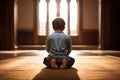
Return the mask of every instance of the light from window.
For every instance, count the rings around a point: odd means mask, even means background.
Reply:
[[[77,5],[76,0],[71,0],[70,5],[70,35],[77,35]]]
[[[49,34],[50,34],[54,31],[52,27],[52,21],[55,19],[56,15],[56,0],[50,0],[49,13]]]
[[[47,11],[46,13],[47,9],[46,11],[47,7],[46,2],[45,0],[40,0],[39,7],[39,29],[38,27],[39,31],[39,35],[46,35],[46,28],[47,16],[46,17]]]
[[[68,25],[67,20],[67,1],[65,0],[61,0],[60,9],[60,17],[64,19],[65,21],[65,29],[64,31],[67,35],[67,29]]]
[[[61,0],[60,5],[60,16],[55,15],[57,14],[57,11],[56,0],[50,0],[48,10],[49,8],[48,15],[47,12],[47,4],[46,0],[40,0],[39,7],[39,35],[43,36],[47,35],[46,31],[47,33],[47,30],[49,30],[48,32],[50,33],[47,34],[50,34],[53,32],[52,26],[52,22],[54,18],[59,17],[63,18],[64,19],[66,23],[64,32],[67,34],[68,30],[68,27],[70,27],[70,35],[78,35],[77,30],[77,4],[76,0],[71,0],[70,5],[70,13],[69,11],[70,15],[70,26],[68,26],[68,6],[67,2],[68,4],[67,0]],[[49,24],[47,24],[47,15],[49,20],[48,19],[49,23],[48,21]],[[50,28],[46,28],[46,25],[50,26],[48,27]]]

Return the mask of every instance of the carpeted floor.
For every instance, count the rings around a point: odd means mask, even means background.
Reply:
[[[7,51],[9,52],[0,51],[0,80],[120,80],[120,57],[115,55],[115,56],[109,54],[111,54],[115,53],[119,54],[119,51],[115,52],[109,51],[100,51],[100,52],[96,50],[97,51],[86,51],[88,50],[82,51],[76,51],[74,50],[72,51],[70,56],[74,57],[75,59],[75,63],[71,69],[61,70],[62,69],[54,70],[46,68],[46,66],[41,62],[43,62],[43,58],[48,55],[47,54],[46,51],[42,50],[44,51],[39,50],[37,51],[32,50],[30,51],[12,51],[14,52]],[[88,55],[83,55],[83,54],[87,54]],[[105,54],[107,55],[102,55]],[[94,54],[96,55],[93,55]]]

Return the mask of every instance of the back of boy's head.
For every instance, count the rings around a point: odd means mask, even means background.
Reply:
[[[63,29],[64,30],[65,25],[65,21],[61,18],[55,18],[52,23],[54,31],[55,30],[59,30]]]

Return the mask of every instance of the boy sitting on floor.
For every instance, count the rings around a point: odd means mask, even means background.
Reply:
[[[55,18],[52,23],[53,27],[53,28],[55,32],[52,33],[52,34],[47,37],[46,44],[46,49],[48,53],[49,53],[47,57],[45,57],[43,63],[49,68],[56,69],[60,68],[61,69],[72,68],[70,67],[74,64],[75,60],[75,59],[69,56],[69,55],[71,51],[71,47],[72,43],[71,45],[71,40],[69,36],[64,33],[63,31],[65,28],[65,21],[61,18]]]

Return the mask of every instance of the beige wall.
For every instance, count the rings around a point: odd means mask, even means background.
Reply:
[[[98,0],[83,0],[83,29],[98,29]]]
[[[34,2],[33,1],[35,0],[18,0],[18,29],[33,29],[33,18],[34,20],[33,15],[33,6]]]
[[[18,0],[18,29],[33,29],[33,19],[34,21],[33,16],[33,6],[34,2],[33,1],[35,0]],[[83,29],[98,29],[98,0],[83,0]]]

